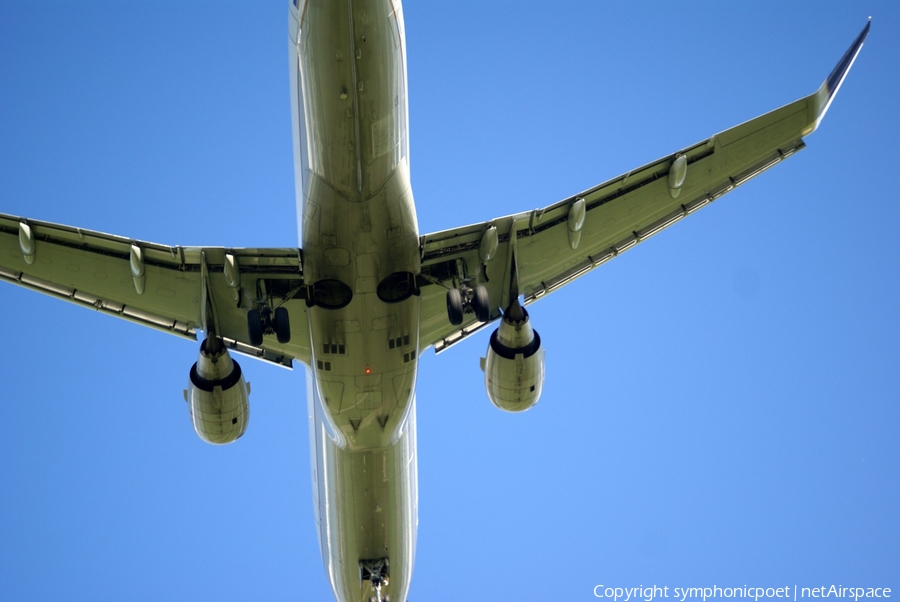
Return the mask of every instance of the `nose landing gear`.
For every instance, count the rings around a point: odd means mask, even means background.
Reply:
[[[363,560],[359,561],[361,581],[370,581],[375,594],[369,597],[369,602],[390,602],[391,599],[389,595],[382,595],[382,587],[389,585],[389,558],[379,558],[381,559]]]
[[[375,595],[369,597],[369,602],[390,602],[391,599],[389,595],[382,596],[381,591],[381,587],[388,584],[387,580],[373,585],[375,591]]]

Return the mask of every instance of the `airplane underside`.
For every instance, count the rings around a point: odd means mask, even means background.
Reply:
[[[305,279],[313,283],[314,302],[308,311],[312,356],[307,380],[314,501],[322,558],[336,597],[342,601],[405,600],[412,574],[417,518],[416,434],[414,389],[419,342],[419,301],[414,278],[419,272],[418,230],[408,176],[406,72],[402,11],[389,0],[349,0],[345,2],[294,2],[291,9],[289,46],[294,117],[297,196]]]
[[[299,248],[236,248],[171,246],[0,213],[0,279],[98,311],[202,343],[184,393],[196,434],[207,443],[228,444],[243,436],[248,424],[250,387],[231,351],[284,367],[306,365],[313,502],[322,559],[338,602],[406,602],[413,569],[418,519],[415,384],[420,353],[431,346],[439,353],[496,322],[481,363],[487,395],[493,406],[508,412],[524,412],[539,402],[544,376],[544,348],[525,307],[620,255],[804,149],[806,137],[816,130],[867,37],[868,23],[816,92],[546,207],[420,236],[410,183],[405,32],[400,0],[291,0],[289,11],[289,60]]]

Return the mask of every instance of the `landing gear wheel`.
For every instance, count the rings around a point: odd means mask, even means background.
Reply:
[[[258,309],[248,310],[247,318],[248,326],[248,337],[251,345],[258,347],[263,343],[263,328],[261,315]]]
[[[475,286],[474,295],[472,302],[472,306],[476,316],[479,321],[484,322],[490,321],[491,310],[488,290],[483,285]]]
[[[274,312],[274,328],[278,342],[284,344],[288,343],[291,338],[290,324],[288,310],[284,307],[277,307]]]
[[[463,302],[461,292],[457,289],[449,289],[446,297],[448,316],[449,320],[452,325],[460,325],[463,321]]]

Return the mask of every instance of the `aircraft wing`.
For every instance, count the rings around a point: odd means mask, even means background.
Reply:
[[[290,368],[294,359],[308,363],[310,355],[300,249],[238,249],[168,246],[8,215],[0,213],[0,279],[4,280],[108,314],[193,340],[210,318],[229,349]],[[259,299],[265,299],[273,308],[284,304],[290,312],[291,341],[281,345],[274,336],[264,336],[262,346],[251,345],[248,337],[247,310]],[[206,296],[208,304],[200,302]]]
[[[860,50],[871,26],[869,21],[817,92],[547,207],[421,237],[422,275],[420,279],[420,343],[423,348],[433,345],[437,353],[487,325],[466,312],[462,325],[450,325],[445,300],[447,289],[466,281],[488,287],[493,322],[508,305],[513,294],[524,294],[525,304],[535,302],[707,205],[805,147],[803,138],[815,131]]]

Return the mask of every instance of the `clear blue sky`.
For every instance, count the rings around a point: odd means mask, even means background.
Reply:
[[[411,602],[465,600],[591,600],[594,585],[852,585],[900,587],[900,195],[897,188],[900,9],[892,2],[673,3],[435,2],[406,2],[413,186],[423,233],[546,205],[816,90],[871,14],[872,33],[821,127],[799,155],[530,309],[547,351],[545,392],[537,408],[521,416],[500,413],[487,401],[477,360],[488,344],[485,332],[439,356],[423,354],[418,386],[420,527]],[[237,444],[217,449],[196,438],[181,394],[198,346],[0,282],[0,600],[330,599],[314,532],[306,423],[305,375],[241,360],[253,388],[250,431]],[[2,2],[0,6],[0,211],[170,244],[242,246],[296,246],[287,61],[287,2]]]

